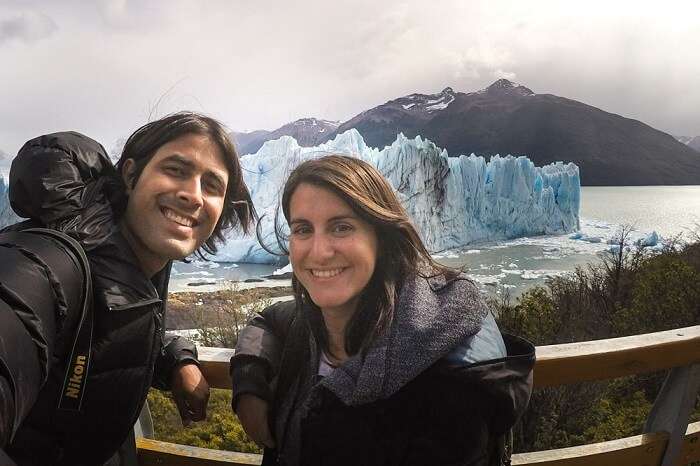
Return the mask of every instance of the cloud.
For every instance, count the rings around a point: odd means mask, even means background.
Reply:
[[[98,0],[94,3],[101,20],[101,27],[116,32],[128,34],[147,34],[152,35],[163,34],[170,27],[174,25],[178,29],[182,28],[182,23],[188,17],[197,17],[196,5],[191,2],[180,0],[171,0],[167,2],[148,2],[132,0]]]
[[[515,81],[517,76],[516,73],[502,70],[503,69],[498,69],[493,72],[493,76],[497,79],[507,79],[511,81]]]
[[[0,20],[0,44],[14,39],[22,41],[26,43],[33,43],[48,38],[58,30],[56,23],[48,16],[42,13],[36,12],[23,12],[16,16],[9,19]]]
[[[212,114],[234,129],[273,129],[304,115],[343,121],[386,101],[412,92],[433,93],[448,86],[465,93],[484,88],[500,77],[516,81],[539,93],[550,93],[578,100],[679,134],[700,135],[700,89],[695,83],[700,72],[700,30],[696,26],[700,7],[691,2],[673,7],[636,1],[591,0],[580,5],[556,0],[538,0],[536,8],[526,1],[405,0],[341,0],[332,4],[319,0],[298,3],[269,0],[228,0],[148,2],[133,0],[97,0],[88,6],[80,0],[0,0],[0,43],[13,41],[0,49],[2,63],[11,64],[4,72],[0,95],[6,114],[0,126],[0,147],[11,153],[39,132],[77,129],[101,140],[108,148],[149,119],[175,110],[190,109]],[[29,47],[13,45],[41,38],[52,36]],[[19,12],[42,10],[47,16]]]

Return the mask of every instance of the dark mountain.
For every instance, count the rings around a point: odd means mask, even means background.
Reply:
[[[700,136],[691,137],[685,136],[676,136],[676,139],[680,142],[697,151],[700,152]]]
[[[408,137],[423,136],[454,155],[475,153],[486,156],[497,154],[526,155],[537,165],[560,161],[572,161],[581,168],[582,185],[669,185],[700,184],[700,159],[695,151],[674,138],[639,121],[622,117],[576,101],[549,94],[536,94],[526,87],[501,79],[479,92],[461,93],[448,88],[435,95],[413,94],[393,100],[364,112],[345,122],[327,136],[322,142],[354,127],[361,133],[368,145],[381,148],[393,142],[400,131]]]
[[[243,149],[249,146],[253,147],[257,145],[258,149],[266,140],[266,136],[271,133],[271,131],[263,130],[257,130],[250,132],[232,132],[231,136],[240,155],[246,154],[251,152],[244,152]]]
[[[277,139],[286,135],[295,138],[300,146],[308,147],[317,145],[327,140],[327,134],[334,132],[340,123],[314,118],[303,118],[287,124],[273,131],[260,130],[247,133],[233,133],[234,139],[241,155],[246,154],[254,153],[258,151],[265,141]]]

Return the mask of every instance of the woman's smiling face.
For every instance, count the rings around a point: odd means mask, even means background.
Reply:
[[[308,292],[313,302],[323,310],[347,312],[351,314],[355,311],[361,295],[374,273],[378,251],[378,240],[374,227],[358,216],[346,202],[330,190],[307,183],[301,183],[291,196],[289,206],[289,221],[291,234],[289,244],[290,260],[296,277]]]

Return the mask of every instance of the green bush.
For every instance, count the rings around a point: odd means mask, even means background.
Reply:
[[[537,345],[555,344],[592,340],[653,332],[695,325],[700,321],[700,242],[687,245],[673,244],[660,253],[651,253],[628,247],[623,234],[617,252],[607,254],[601,264],[578,269],[572,274],[554,279],[545,286],[533,288],[525,293],[513,304],[506,301],[492,302],[501,329],[527,338]],[[514,429],[516,451],[531,451],[558,448],[621,438],[639,434],[666,374],[643,374],[634,377],[594,383],[583,383],[534,391],[527,411]],[[700,419],[700,407],[696,407],[690,421]]]
[[[672,329],[677,327],[697,324],[700,320],[700,272],[689,265],[677,254],[670,253],[648,259],[638,272],[633,287],[632,296],[628,306],[616,314],[614,324],[617,333],[625,335]]]
[[[148,399],[149,407],[152,415],[156,439],[169,442],[219,450],[234,451],[249,453],[261,453],[260,448],[251,440],[247,437],[238,419],[231,410],[231,390],[212,389],[207,412],[207,420],[202,422],[194,423],[189,427],[183,427],[176,407],[169,394],[153,389],[149,392]]]

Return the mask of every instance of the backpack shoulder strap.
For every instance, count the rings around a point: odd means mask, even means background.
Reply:
[[[92,340],[93,326],[92,297],[92,285],[89,261],[81,245],[74,239],[60,231],[44,228],[31,228],[22,231],[26,233],[48,236],[61,244],[73,254],[82,270],[83,279],[82,292],[80,300],[80,306],[77,310],[79,316],[65,375],[58,408],[70,411],[80,411],[90,365],[90,356]]]

